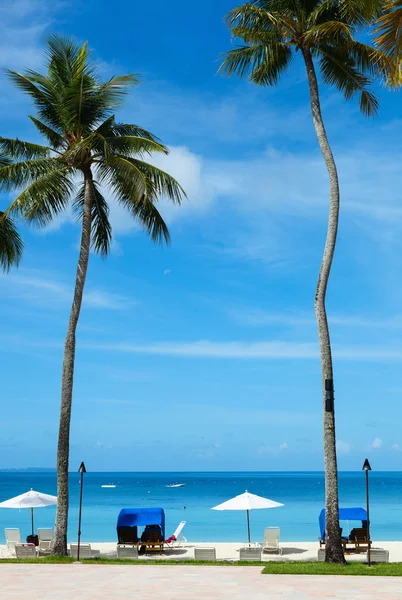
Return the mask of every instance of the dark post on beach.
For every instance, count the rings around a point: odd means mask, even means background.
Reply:
[[[371,548],[370,525],[369,501],[369,480],[368,473],[372,470],[368,459],[365,459],[364,466],[363,464],[362,470],[364,470],[366,475],[366,501],[367,523],[367,531],[368,545],[367,558],[368,566],[371,567]]]
[[[86,474],[86,470],[84,462],[82,462],[79,468],[80,478],[80,491],[79,506],[78,529],[78,538],[77,557],[77,561],[81,560],[80,559],[80,549],[81,527],[82,508],[83,488],[83,476],[85,472]]]

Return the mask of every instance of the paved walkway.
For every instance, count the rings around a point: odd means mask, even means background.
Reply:
[[[304,600],[308,599],[379,600],[402,599],[402,579],[389,577],[313,576],[261,575],[261,569],[257,567],[150,566],[90,565],[77,564],[55,565],[37,565],[2,564],[0,568],[0,600],[22,599],[37,600],[134,600],[217,600],[221,599],[240,600]]]

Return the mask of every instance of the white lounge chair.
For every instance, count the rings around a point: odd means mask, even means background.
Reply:
[[[197,561],[216,561],[216,551],[215,547],[204,547],[200,548],[200,547],[194,549],[194,559]]]
[[[241,548],[240,547],[239,560],[242,561],[256,561],[260,562],[261,560],[262,550],[261,546],[246,546]]]
[[[17,559],[36,558],[36,549],[35,545],[31,544],[25,544],[17,543],[15,546],[15,551],[16,557]]]
[[[136,546],[132,545],[117,544],[117,558],[126,559],[138,559],[138,550]]]
[[[264,537],[263,552],[276,552],[282,555],[282,549],[279,545],[280,531],[280,527],[267,527],[264,531]]]
[[[7,551],[12,554],[15,554],[15,547],[17,543],[21,543],[21,539],[20,530],[17,528],[9,528],[4,530],[5,532],[5,537],[6,541]]]
[[[91,545],[88,543],[80,543],[80,559],[88,559],[92,557],[92,552]],[[78,556],[78,543],[71,543],[70,546],[70,556],[77,558]]]
[[[169,548],[178,547],[182,542],[187,543],[187,539],[182,533],[182,531],[185,525],[186,525],[186,521],[182,521],[178,526],[172,536],[166,540],[165,539],[165,543]]]
[[[39,527],[37,531],[39,544],[38,545],[38,552],[40,553],[41,552],[46,553],[51,550],[50,549],[51,544],[53,537],[53,533],[52,529],[40,529]]]

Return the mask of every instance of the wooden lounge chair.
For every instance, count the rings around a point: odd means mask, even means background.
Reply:
[[[138,551],[137,547],[130,544],[124,545],[126,544],[118,544],[117,547],[117,558],[130,559],[138,559]]]
[[[130,544],[135,545],[138,543],[138,533],[137,526],[121,526],[117,527],[118,543],[126,545]]]
[[[88,543],[80,543],[80,559],[88,559],[92,557],[92,552],[91,545]],[[77,558],[78,556],[78,543],[71,543],[70,546],[70,556]]]
[[[162,536],[160,531],[156,531],[148,530],[150,531],[145,531],[141,538],[141,541],[137,544],[141,548],[145,548],[145,553],[149,553],[158,552],[162,555],[164,543]]]
[[[351,531],[350,539],[354,545],[356,552],[360,552],[362,550],[366,550],[371,546],[371,542],[368,537],[368,532],[366,528],[356,528]]]
[[[200,548],[200,547],[194,549],[194,559],[197,561],[216,561],[216,551],[215,547],[204,547]]]
[[[16,557],[17,559],[36,558],[36,548],[34,544],[25,544],[17,543],[15,546],[15,551]]]
[[[261,560],[262,552],[262,548],[259,546],[246,546],[241,548],[240,549],[240,553],[239,560],[242,561],[256,561],[260,562]]]
[[[264,531],[264,537],[263,552],[276,552],[282,555],[282,549],[279,545],[280,531],[280,527],[267,527]]]

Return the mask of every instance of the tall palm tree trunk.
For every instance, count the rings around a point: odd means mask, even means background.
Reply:
[[[91,218],[93,194],[93,183],[91,170],[89,168],[84,174],[84,199],[81,242],[73,301],[65,342],[62,376],[61,405],[57,457],[57,471],[58,497],[54,537],[52,553],[62,555],[67,554],[67,538],[69,495],[68,484],[70,431],[76,340],[76,330],[79,318],[88,265],[91,239]]]
[[[339,527],[338,478],[336,449],[335,418],[333,398],[333,370],[330,337],[325,305],[326,291],[335,250],[339,217],[340,195],[337,169],[327,137],[322,117],[317,80],[311,53],[308,49],[302,49],[303,55],[306,66],[310,93],[312,117],[320,148],[324,158],[328,172],[330,184],[330,201],[328,225],[326,240],[315,296],[315,309],[320,347],[323,399],[323,423],[325,478],[326,534],[326,562],[346,564],[341,543]],[[327,405],[327,392],[330,397]]]

